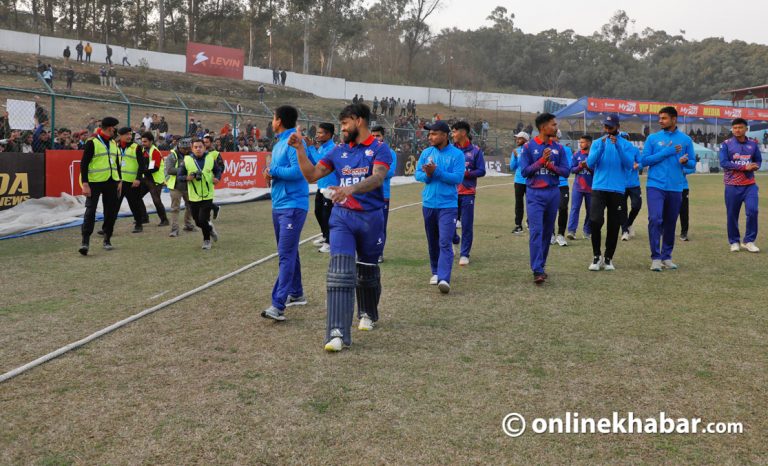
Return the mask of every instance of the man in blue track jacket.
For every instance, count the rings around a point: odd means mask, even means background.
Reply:
[[[649,224],[648,226],[651,255],[651,270],[659,273],[663,269],[677,270],[677,265],[672,262],[672,254],[674,247],[676,226],[682,200],[682,192],[685,187],[684,168],[695,168],[695,153],[692,139],[677,128],[677,110],[672,106],[662,108],[659,112],[659,124],[662,131],[650,135],[646,140],[640,165],[649,167],[646,188],[647,195]]]
[[[272,159],[269,167],[265,169],[264,176],[271,185],[272,214],[274,230],[278,248],[279,266],[279,273],[273,289],[271,306],[262,312],[262,317],[279,321],[285,321],[284,311],[287,307],[307,304],[303,292],[299,254],[299,246],[300,236],[309,207],[309,195],[308,184],[301,172],[295,148],[288,145],[288,139],[295,131],[299,111],[290,106],[282,106],[275,109],[272,124],[277,140],[272,150]]]
[[[606,116],[603,123],[605,135],[595,141],[591,146],[586,166],[593,171],[592,196],[590,214],[591,231],[592,235],[593,259],[588,269],[592,271],[598,271],[602,269],[610,271],[615,270],[613,259],[619,236],[619,230],[624,221],[624,198],[626,183],[626,171],[632,168],[633,161],[634,147],[628,140],[619,135],[619,117],[615,113]],[[607,210],[607,218],[606,239],[604,256],[601,256],[601,231],[604,221],[604,215]]]
[[[425,184],[422,195],[423,205],[423,213],[429,253],[432,276],[430,280],[430,285],[437,285],[440,291],[445,294],[449,292],[453,258],[452,241],[456,231],[456,224],[458,213],[458,186],[464,178],[465,170],[465,154],[449,142],[450,127],[443,121],[439,120],[430,126],[424,126],[429,132],[429,141],[431,146],[423,151],[417,163],[415,176],[416,180]]]

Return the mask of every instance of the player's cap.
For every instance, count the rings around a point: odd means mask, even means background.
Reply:
[[[530,136],[527,132],[521,131],[515,135],[515,138],[522,138],[526,140],[526,141],[530,141]]]
[[[441,120],[439,120],[434,123],[430,125],[425,125],[425,129],[429,130],[430,131],[441,131],[446,133],[450,133],[451,131],[450,126],[449,128],[448,124]]]
[[[605,118],[603,122],[603,126],[615,127],[619,126],[619,118],[618,114],[608,114]]]

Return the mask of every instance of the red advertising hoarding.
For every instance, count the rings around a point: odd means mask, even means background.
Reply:
[[[198,43],[188,42],[186,56],[186,71],[190,73],[194,73],[213,76],[218,76],[242,80],[244,67],[244,53],[242,49],[237,49]]]
[[[743,118],[749,120],[768,121],[768,109],[761,109],[693,104],[670,103],[611,99],[587,98],[587,108],[589,112],[597,112],[645,115],[657,114],[661,108],[668,106],[674,106],[677,110],[680,117],[718,119],[728,120],[736,118]]]
[[[62,150],[47,150],[45,157],[45,195],[51,197],[60,197],[62,192],[73,196],[82,195],[82,184],[80,176],[80,161],[82,157],[82,151]],[[217,188],[241,189],[266,188],[267,184],[263,176],[269,152],[222,152],[222,157],[225,164],[225,171]],[[168,155],[164,150],[163,155]]]
[[[62,192],[73,196],[82,195],[82,185],[80,175],[80,163],[82,156],[82,151],[76,150],[47,150],[45,154],[45,195],[49,197],[60,197]]]
[[[217,187],[219,189],[223,188],[238,189],[267,188],[267,183],[263,176],[263,172],[266,167],[266,162],[269,152],[223,152],[222,157],[225,163],[225,170],[221,180]]]

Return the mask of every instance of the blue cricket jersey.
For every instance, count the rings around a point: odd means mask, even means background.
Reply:
[[[319,163],[334,171],[339,181],[339,186],[350,186],[358,183],[372,175],[374,165],[383,165],[389,169],[393,163],[390,149],[387,144],[376,140],[372,135],[360,144],[351,143],[338,145],[331,149],[318,163]],[[369,211],[382,209],[384,205],[383,185],[371,191],[350,196],[342,203],[337,205],[351,210],[364,211]]]

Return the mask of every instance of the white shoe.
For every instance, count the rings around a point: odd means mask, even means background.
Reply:
[[[323,243],[321,247],[318,250],[318,252],[323,253],[329,253],[330,251],[330,245],[327,243]]]
[[[202,245],[202,249],[205,250],[210,250],[211,248],[211,241],[209,240],[204,240]]]
[[[273,306],[271,306],[260,314],[262,317],[270,319],[277,321],[285,321],[286,318],[283,312]]]
[[[600,271],[601,267],[603,263],[603,259],[599,256],[595,256],[593,259],[592,263],[589,265],[588,270],[593,271]]]
[[[553,234],[550,239],[550,245],[554,245],[556,240],[555,239],[555,235]]]
[[[662,263],[662,267],[665,269],[674,270],[678,269],[678,266],[670,260],[663,260]]]
[[[621,239],[623,241],[629,241],[630,237],[630,235],[628,231],[622,234]]]
[[[650,269],[651,271],[660,272],[662,271],[662,261],[660,260],[652,260],[652,265],[651,263]]]
[[[606,271],[615,271],[616,269],[614,265],[613,264],[612,259],[603,259],[602,262],[603,269]]]
[[[338,352],[342,351],[343,347],[343,341],[341,337],[333,337],[329,342],[325,344],[324,349],[328,352]]]
[[[560,235],[557,235],[556,240],[557,244],[562,247],[562,246],[566,246],[568,245],[564,236]]]
[[[437,275],[433,275],[430,280],[429,283],[431,285],[438,285],[438,277]]]
[[[459,265],[461,266],[465,266],[469,264],[469,258],[465,256],[461,256],[459,260]]]
[[[313,240],[312,244],[316,246],[321,246],[325,241],[322,236],[321,237],[314,240]]]
[[[744,245],[744,247],[747,251],[752,253],[756,253],[760,252],[760,250],[753,242],[749,242]]]
[[[732,243],[730,246],[730,252],[739,252],[740,250],[740,244],[738,243]]]
[[[634,225],[632,225],[628,227],[628,230],[630,238],[634,238],[636,234],[635,228]]]
[[[364,331],[368,331],[373,330],[374,327],[374,323],[367,314],[362,314],[362,315],[359,322],[358,329],[359,330]]]
[[[446,294],[450,293],[450,285],[447,281],[443,280],[439,282],[438,287],[441,293]]]
[[[567,232],[566,237],[566,239],[571,240],[575,240],[576,238],[576,233],[574,232]]]
[[[461,221],[459,220],[457,220],[456,224],[456,228],[459,229],[461,229]]]

